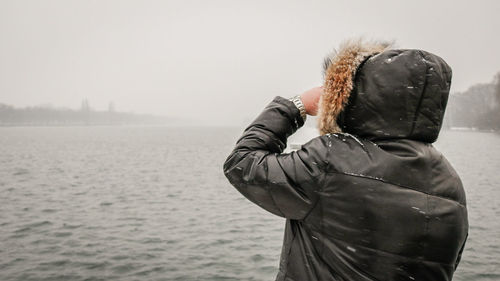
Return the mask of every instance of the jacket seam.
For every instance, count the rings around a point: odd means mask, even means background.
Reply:
[[[277,209],[283,216],[283,217],[287,218],[276,203],[276,202],[272,193],[271,190],[272,189],[284,184],[289,184],[285,182],[277,182],[275,187],[274,185],[269,188],[267,188],[269,194],[272,200],[274,205]],[[309,215],[319,202],[319,196],[318,198],[304,217],[304,218],[298,220],[300,221],[304,221]],[[316,178],[326,174],[326,172],[321,173],[321,174],[311,177],[311,180],[317,183]],[[254,184],[264,184],[269,183],[268,181],[264,180],[262,181],[254,181]],[[296,185],[292,185],[290,186],[295,187]],[[299,182],[296,184],[299,185]]]
[[[306,214],[303,219],[300,220],[305,221],[309,216],[312,212],[317,206],[319,203],[321,199],[319,195],[318,195],[316,200],[315,201],[315,202],[311,208]],[[321,174],[314,177],[312,177],[313,182],[314,181],[321,176],[326,176],[327,172],[323,170]],[[320,184],[320,181],[318,180],[317,182],[318,186],[322,187],[324,185]],[[322,188],[319,188],[317,191],[321,192]]]
[[[379,181],[384,183],[393,185],[408,189],[425,194],[429,196],[437,197],[443,199],[451,201],[460,206],[465,208],[466,206],[449,197],[433,194],[420,190],[416,189],[416,188],[396,183],[391,182],[378,178],[373,177],[371,176],[355,174],[355,173],[344,172],[336,171],[329,171],[328,174],[338,174],[355,177],[362,178]]]
[[[286,216],[278,205],[275,200],[271,191],[272,187],[273,188],[272,185],[269,189],[268,187],[267,190],[271,199],[273,204],[282,216],[282,217],[286,218]]]
[[[426,215],[425,218],[425,228],[423,240],[423,249],[425,253],[428,247],[427,239],[429,235],[429,223],[430,219],[428,215]],[[429,196],[427,193],[426,198],[426,212],[429,212],[430,214],[429,203]]]
[[[424,62],[426,67],[426,72],[424,84],[419,100],[417,107],[414,114],[413,121],[409,136],[411,136],[413,133],[416,125],[417,119],[419,115],[421,105],[424,98],[426,87],[427,89],[427,79],[428,81],[427,74],[428,74],[427,63]],[[420,51],[418,51],[421,56],[425,59],[425,58],[424,54]]]
[[[337,237],[329,236],[332,237],[336,240],[355,245],[357,247],[358,247],[371,250],[375,252],[379,252],[394,256],[402,257],[409,260],[417,261],[423,263],[434,263],[448,266],[453,267],[453,262],[452,264],[444,262],[434,261],[416,257],[417,258],[414,258],[394,253],[388,251],[384,251],[384,250],[367,247],[360,244],[356,244]]]
[[[312,212],[317,206],[320,200],[319,195],[318,197],[313,205],[309,211],[308,209],[308,211],[304,217],[305,218],[301,219],[301,221],[305,221],[309,216]]]
[[[289,272],[288,267],[289,269],[291,251],[292,251],[293,244],[296,238],[297,234],[291,230],[293,236],[290,242],[288,251],[286,255],[286,261],[285,270],[284,272],[282,271],[284,274],[284,279],[286,279],[288,275]],[[288,227],[292,228],[292,224],[291,220],[287,223],[291,226]],[[291,277],[288,278],[292,279]]]

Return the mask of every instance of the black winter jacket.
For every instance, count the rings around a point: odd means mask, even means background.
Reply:
[[[447,98],[439,83],[451,80],[451,70],[439,57],[413,50],[398,50],[388,54],[383,53],[368,59],[356,79],[356,95],[350,98],[350,109],[345,111],[340,122],[345,133],[329,134],[312,139],[298,151],[283,153],[287,138],[304,124],[299,111],[288,99],[276,97],[244,132],[224,164],[224,173],[229,180],[246,198],[272,213],[287,219],[278,276],[276,280],[298,281],[317,280],[427,280],[431,281],[450,280],[460,260],[468,229],[465,194],[460,179],[448,161],[430,144],[437,138]],[[406,68],[421,54],[428,62],[409,71],[394,72],[381,66],[388,56],[401,60],[399,67]],[[428,75],[415,75],[417,71]],[[418,87],[408,87],[408,82]],[[374,72],[378,75],[362,75]]]

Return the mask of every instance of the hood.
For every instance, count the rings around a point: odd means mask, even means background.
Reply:
[[[401,138],[431,143],[436,140],[440,131],[449,93],[452,73],[451,69],[443,59],[438,56],[422,50],[406,49],[389,49],[389,44],[381,43],[364,43],[360,41],[344,43],[338,52],[328,57],[325,61],[325,72],[324,95],[320,98],[318,124],[321,135],[343,131],[373,141],[377,140]]]

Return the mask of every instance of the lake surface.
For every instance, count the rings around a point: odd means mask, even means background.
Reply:
[[[222,165],[242,129],[224,128],[113,127],[37,127],[33,128],[0,128],[0,280],[274,280],[277,270],[285,220],[261,210],[248,201],[229,185],[222,172]],[[436,145],[452,163],[462,178],[468,197],[470,232],[466,248],[454,280],[500,280],[500,135],[491,133],[444,131]]]

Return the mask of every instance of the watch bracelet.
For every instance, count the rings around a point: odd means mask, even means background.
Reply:
[[[307,116],[306,112],[305,107],[299,95],[298,95],[288,99],[291,101],[292,101],[299,111],[302,118],[305,123]]]

